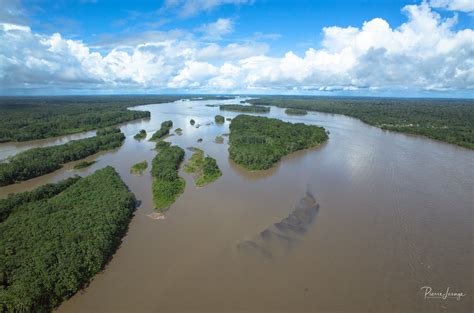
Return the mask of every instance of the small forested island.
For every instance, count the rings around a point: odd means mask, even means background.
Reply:
[[[134,139],[139,140],[139,141],[145,139],[147,135],[147,134],[146,130],[143,129],[139,131],[134,137]]]
[[[11,212],[0,225],[0,263],[1,267],[0,294],[2,312],[50,312],[64,300],[70,297],[87,284],[94,275],[101,271],[119,245],[126,231],[136,203],[135,198],[112,167],[106,167],[85,178],[73,178],[54,184],[49,184],[29,192],[13,195],[0,202],[0,212]]]
[[[182,131],[183,132],[182,128],[176,128],[175,131],[177,135],[182,135]]]
[[[216,115],[215,118],[216,125],[217,124],[221,124],[225,123],[225,119],[224,116],[220,115]]]
[[[193,119],[190,120],[190,125],[194,126],[195,124],[195,120]]]
[[[169,147],[171,144],[172,143],[165,141],[161,140],[157,142],[156,142],[155,146],[155,150],[160,151],[161,149]]]
[[[298,109],[289,108],[285,110],[285,114],[290,115],[307,115],[308,112],[306,110]]]
[[[184,169],[185,172],[193,175],[196,186],[202,187],[203,186],[213,182],[219,178],[222,174],[217,164],[216,160],[209,156],[204,156],[204,151],[198,148],[190,148],[193,153],[188,162],[185,164]]]
[[[254,105],[247,105],[233,104],[229,104],[227,105],[221,105],[219,106],[220,110],[247,113],[266,113],[270,112],[270,107]]]
[[[76,170],[85,168],[89,167],[97,162],[98,161],[87,161],[83,160],[85,161],[81,161],[75,165],[74,166],[73,168]]]
[[[284,108],[293,108],[328,113],[341,114],[360,119],[363,122],[387,130],[424,136],[433,139],[461,146],[470,149],[474,149],[474,106],[472,100],[458,99],[411,99],[367,98],[336,98],[314,97],[289,97],[263,97],[248,101],[255,105],[272,105]]]
[[[152,186],[153,200],[155,209],[161,212],[166,211],[169,207],[184,190],[185,182],[178,174],[179,167],[184,158],[185,152],[183,149],[177,146],[167,146],[159,149],[158,153],[152,161],[152,165],[151,174],[153,178]]]
[[[293,124],[272,118],[244,115],[239,115],[232,120],[230,125],[229,148],[229,155],[232,160],[250,170],[261,170],[270,168],[284,156],[290,153],[312,147],[318,146],[327,140],[328,136],[324,128],[312,125],[306,125],[302,123]]]
[[[224,143],[224,137],[219,135],[217,137],[216,135],[214,142],[220,144]]]
[[[5,162],[0,163],[0,187],[46,174],[54,171],[62,167],[65,163],[81,159],[101,151],[116,148],[122,145],[125,138],[124,134],[117,128],[102,129],[97,131],[97,136],[89,138],[71,141],[65,144],[56,146],[34,148],[20,153],[10,158]]]
[[[150,141],[154,141],[159,140],[168,135],[169,135],[169,132],[173,125],[173,121],[169,120],[167,121],[162,122],[160,129],[155,132],[149,140]]]
[[[148,163],[145,159],[145,161],[140,162],[133,165],[130,170],[131,174],[139,176],[144,174],[142,173],[147,169],[148,165]]]

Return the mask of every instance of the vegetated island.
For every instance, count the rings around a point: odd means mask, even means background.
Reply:
[[[306,115],[309,113],[306,110],[298,109],[289,108],[285,110],[285,114],[290,115]]]
[[[176,128],[175,131],[177,135],[181,136],[183,132],[182,128]]]
[[[215,118],[215,123],[217,124],[221,124],[225,123],[225,119],[224,116],[220,115],[216,115]]]
[[[324,128],[312,125],[306,125],[302,123],[293,124],[272,118],[244,115],[239,115],[232,120],[230,125],[229,148],[229,155],[232,160],[250,170],[261,170],[270,168],[284,156],[293,152],[320,145],[329,138]]]
[[[220,135],[218,135],[217,137],[216,135],[214,142],[220,144],[224,143],[224,137]]]
[[[143,129],[139,131],[134,137],[134,139],[138,140],[138,141],[142,140],[146,138],[147,134],[146,130]]]
[[[226,111],[230,111],[246,113],[266,113],[270,112],[270,107],[254,105],[247,105],[233,104],[229,104],[227,105],[221,105],[219,106],[220,110]]]
[[[127,228],[136,204],[135,198],[112,167],[106,167],[85,178],[73,178],[54,184],[49,184],[26,193],[15,194],[0,202],[1,211],[5,211],[5,205],[11,213],[0,225],[0,263],[1,267],[0,294],[2,312],[50,312],[64,300],[69,298],[89,282],[94,275],[101,271],[118,247]]]
[[[124,134],[117,128],[102,129],[97,131],[97,136],[89,138],[71,141],[65,144],[55,146],[34,148],[14,155],[5,162],[0,163],[0,186],[3,186],[26,180],[52,172],[62,167],[62,165],[68,162],[78,160],[94,154],[100,151],[116,148],[122,145],[125,138]]]
[[[193,153],[188,162],[184,166],[184,170],[185,172],[193,175],[196,186],[201,187],[213,182],[219,178],[222,174],[217,164],[216,160],[208,155],[204,157],[204,151],[198,148],[193,147],[189,149],[194,152]]]
[[[155,150],[160,151],[161,149],[169,147],[171,144],[172,143],[165,141],[161,140],[157,142],[156,142],[155,146]]]
[[[96,163],[98,161],[87,161],[83,160],[85,161],[81,161],[75,165],[74,166],[73,168],[76,170],[77,170],[89,167]]]
[[[150,141],[156,141],[161,139],[170,134],[169,133],[169,132],[173,125],[173,121],[169,120],[167,121],[162,122],[160,129],[155,132],[149,140]]]
[[[190,120],[190,125],[194,126],[195,124],[195,120],[193,119]]]
[[[139,176],[143,175],[143,172],[147,169],[148,165],[148,163],[146,160],[135,164],[131,167],[130,172],[131,174]]]
[[[185,152],[183,149],[177,146],[169,146],[160,148],[157,154],[152,161],[152,165],[151,174],[153,178],[152,186],[153,200],[155,209],[161,212],[166,211],[169,207],[184,190],[185,184],[185,180],[178,175],[178,170],[180,165],[184,158]]]
[[[261,97],[263,98],[248,100],[254,105],[272,105],[285,108],[295,108],[326,113],[341,114],[357,118],[363,122],[387,130],[418,135],[468,148],[474,150],[474,100],[460,99],[418,99],[374,98],[334,98],[312,97]]]

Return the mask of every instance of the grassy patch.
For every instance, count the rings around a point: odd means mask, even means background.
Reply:
[[[76,170],[86,168],[96,163],[98,161],[87,161],[83,160],[85,161],[81,161],[75,165],[74,166],[73,168]]]
[[[208,184],[213,182],[219,178],[222,174],[216,162],[212,157],[208,156],[204,156],[204,151],[200,149],[196,148],[191,148],[194,152],[187,163],[185,164],[184,169],[185,172],[194,175],[195,184],[200,187]]]
[[[147,169],[148,165],[148,163],[146,160],[135,164],[131,167],[130,172],[135,175],[143,175],[143,172]]]

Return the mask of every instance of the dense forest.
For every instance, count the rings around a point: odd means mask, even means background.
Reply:
[[[248,101],[256,105],[272,105],[287,108],[293,108],[339,114],[355,117],[368,124],[387,130],[419,135],[472,149],[474,149],[474,100],[449,99],[394,99],[372,98],[334,98],[312,97],[264,97]]]
[[[179,167],[184,158],[185,152],[183,149],[177,146],[164,146],[159,149],[157,154],[152,161],[152,165],[151,174],[153,178],[152,187],[153,197],[155,209],[156,209],[162,212],[166,210],[184,190],[185,182],[178,174]]]
[[[219,106],[220,110],[229,111],[239,112],[248,113],[266,113],[270,112],[270,108],[265,106],[251,105],[231,104],[227,104],[229,105],[221,105]]]
[[[196,148],[191,148],[193,153],[188,162],[185,164],[184,169],[185,172],[193,175],[196,186],[200,187],[208,184],[213,182],[223,175],[219,168],[215,159],[209,156],[204,156],[204,151],[200,149]]]
[[[112,126],[120,123],[142,118],[150,117],[151,113],[126,109],[132,106],[174,101],[184,97],[172,96],[58,96],[56,97],[0,97],[0,142],[11,141],[25,141],[75,133]]]
[[[64,300],[72,296],[103,268],[117,248],[126,231],[135,206],[135,198],[112,167],[106,167],[85,178],[70,180],[61,183],[61,187],[51,192],[36,192],[41,196],[21,195],[13,196],[22,199],[15,204],[11,214],[0,225],[0,312],[50,312]],[[57,194],[63,187],[67,187],[63,192]]]
[[[174,123],[170,120],[168,121],[166,121],[162,122],[160,129],[155,132],[149,140],[150,141],[154,141],[159,140],[168,135],[169,135],[170,129],[172,128],[173,124]]]
[[[14,208],[20,207],[23,204],[30,202],[38,201],[43,199],[50,198],[55,195],[60,193],[79,180],[80,178],[79,176],[75,176],[61,181],[57,183],[51,183],[43,185],[31,191],[27,191],[22,193],[12,194],[8,195],[8,197],[4,199],[0,199],[0,222],[3,222],[7,218]]]
[[[117,128],[109,128],[97,131],[97,136],[79,140],[71,141],[65,144],[56,146],[34,148],[20,153],[10,158],[5,162],[0,163],[0,187],[46,174],[61,168],[64,163],[81,159],[96,153],[100,151],[120,147],[125,138],[124,134]]]
[[[267,169],[280,160],[282,156],[300,150],[320,145],[328,139],[325,129],[321,127],[299,123],[294,124],[271,118],[245,115],[239,115],[232,120],[230,125],[229,148],[229,155],[232,160],[241,165],[251,170],[258,170]]]
[[[75,164],[73,168],[76,170],[83,169],[91,166],[97,162],[98,161],[84,161],[86,160],[78,162],[76,165]]]

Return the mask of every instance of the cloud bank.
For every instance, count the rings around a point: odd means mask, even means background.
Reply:
[[[64,38],[61,34],[46,35],[33,32],[30,27],[9,22],[0,23],[0,84],[4,90],[17,88],[95,89],[170,90],[200,92],[247,92],[267,90],[277,91],[386,90],[398,90],[459,91],[474,90],[474,31],[470,29],[455,30],[456,16],[445,19],[431,9],[428,3],[424,2],[419,5],[410,5],[403,8],[408,20],[398,27],[393,29],[385,19],[377,18],[364,22],[360,27],[327,27],[323,29],[323,40],[320,49],[309,49],[301,56],[290,51],[280,57],[267,56],[268,46],[262,42],[232,43],[227,44],[205,43],[194,36],[167,33],[130,40],[126,45],[109,46],[108,52],[99,52],[81,41]],[[204,25],[201,30],[208,37],[221,37],[233,31],[232,20],[220,19],[214,23]],[[205,1],[210,9],[215,3],[232,1]]]

